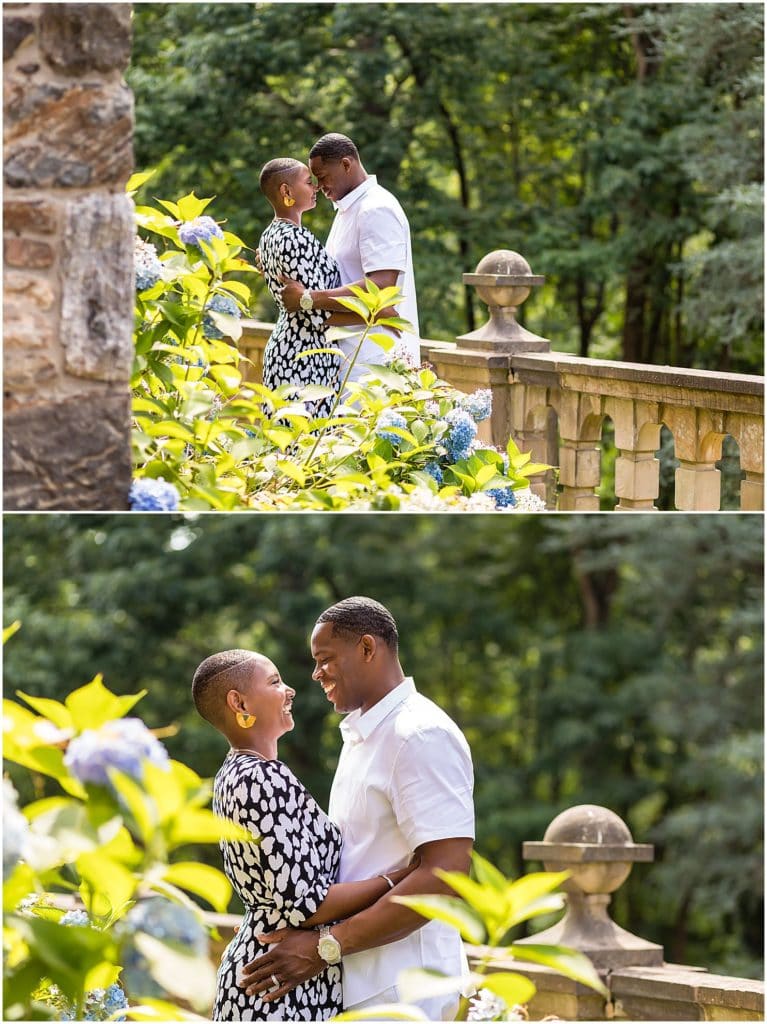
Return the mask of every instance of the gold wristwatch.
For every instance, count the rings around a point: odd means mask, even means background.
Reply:
[[[320,928],[320,937],[318,943],[317,950],[320,957],[329,965],[336,965],[341,961],[342,953],[340,944],[330,931],[330,927],[326,925]]]
[[[306,289],[301,295],[299,301],[299,305],[302,310],[308,312],[313,310],[314,306],[312,295],[310,290]]]

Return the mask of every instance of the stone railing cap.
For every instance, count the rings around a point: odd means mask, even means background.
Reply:
[[[491,286],[498,287],[542,285],[546,279],[544,275],[510,275],[479,273],[464,273],[462,277],[465,284],[481,286]]]
[[[650,844],[638,844],[634,843],[616,844],[569,843],[538,841],[528,841],[523,843],[523,856],[528,859],[568,863],[611,862],[651,862],[654,857],[654,846]]]

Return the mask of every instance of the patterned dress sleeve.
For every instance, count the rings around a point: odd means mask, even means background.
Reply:
[[[261,837],[260,845],[247,847],[243,844],[230,844],[239,847],[249,875],[247,886],[237,885],[255,903],[274,906],[291,926],[297,927],[317,911],[335,878],[338,858],[330,833],[333,827],[311,796],[283,763],[264,762],[241,773],[228,816]]]

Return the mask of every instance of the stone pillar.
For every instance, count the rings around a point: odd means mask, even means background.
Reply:
[[[532,274],[530,266],[522,256],[510,250],[496,250],[483,257],[473,274],[463,274],[463,282],[476,287],[479,297],[488,305],[489,319],[481,328],[457,338],[457,347],[449,349],[435,348],[429,350],[428,357],[438,375],[460,389],[469,392],[481,388],[491,389],[493,407],[490,422],[480,426],[480,437],[495,447],[504,448],[512,431],[512,411],[511,355],[521,352],[549,352],[550,342],[523,328],[516,320],[517,309],[528,297],[532,287],[542,284],[546,278]]]
[[[133,98],[123,78],[131,47],[130,4],[10,4],[3,6],[5,94],[4,119],[4,508],[13,510],[126,509],[131,476],[129,384],[132,360],[133,262],[133,209],[124,189],[132,170]]]

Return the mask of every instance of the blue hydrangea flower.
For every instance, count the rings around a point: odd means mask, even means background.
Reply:
[[[436,481],[438,485],[441,485],[443,481],[443,473],[441,468],[437,462],[433,461],[426,464],[423,468],[424,472],[430,475]]]
[[[479,389],[473,393],[462,397],[459,401],[459,407],[467,411],[477,424],[486,419],[491,415],[492,407],[492,395],[490,389]]]
[[[139,901],[117,925],[118,934],[129,937],[138,932],[143,932],[161,941],[179,946],[199,957],[208,956],[208,938],[204,927],[190,908],[161,897],[153,897]],[[160,997],[166,994],[151,974],[148,962],[131,941],[123,949],[123,969],[122,976],[131,994],[145,997]]]
[[[472,417],[464,409],[456,408],[447,413],[445,419],[449,428],[442,441],[452,462],[468,457],[471,451],[471,444],[477,432],[477,426]]]
[[[29,836],[29,823],[17,806],[18,794],[9,779],[3,779],[3,811],[2,815],[3,825],[3,875],[6,879],[24,855]]]
[[[484,492],[493,498],[497,508],[512,507],[516,506],[516,498],[511,488],[492,488]]]
[[[241,312],[239,307],[234,299],[223,295],[215,294],[206,305],[206,310],[211,310],[240,318]],[[203,319],[203,333],[206,338],[213,339],[222,339],[224,336],[211,317],[206,313]]]
[[[137,292],[142,292],[154,286],[162,278],[162,265],[157,255],[157,250],[153,244],[143,241],[138,235],[135,240],[134,251],[135,285]]]
[[[209,242],[212,237],[223,238],[223,232],[214,219],[207,215],[203,215],[181,224],[178,228],[178,235],[184,245],[199,245],[200,240]]]
[[[179,493],[175,486],[161,478],[155,479],[145,477],[133,481],[129,494],[130,507],[134,511],[175,511],[178,507]]]
[[[392,409],[386,409],[379,415],[375,430],[375,432],[378,436],[387,440],[394,446],[398,446],[403,440],[400,436],[386,429],[393,426],[402,429],[407,429],[407,422],[404,416]]]
[[[90,1021],[104,1021],[110,1018],[113,1013],[128,1008],[128,1003],[125,993],[119,984],[115,983],[105,990],[101,988],[90,990],[85,994],[84,1007],[85,1012],[82,1019]],[[75,1020],[75,1008],[56,985],[50,985],[45,992],[40,994],[41,1001],[54,1008],[58,1011],[53,1019],[65,1021]],[[113,1018],[120,1021],[126,1020],[125,1014]]]
[[[86,729],[69,743],[64,759],[64,764],[79,781],[109,785],[108,768],[114,767],[136,779],[141,779],[143,772],[143,761],[147,759],[166,770],[170,766],[167,751],[139,718],[124,718],[107,723],[96,730]]]
[[[89,915],[83,910],[72,910],[64,914],[59,920],[59,924],[66,926],[90,926],[90,920]]]

